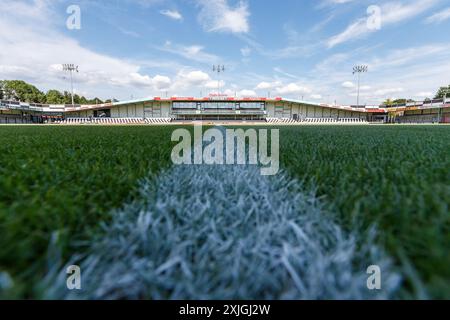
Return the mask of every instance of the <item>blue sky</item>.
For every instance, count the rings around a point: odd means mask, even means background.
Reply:
[[[0,79],[21,79],[31,82],[44,90],[52,88],[67,90],[70,85],[60,66],[63,62],[80,65],[80,73],[75,76],[75,88],[78,93],[92,97],[128,99],[158,96],[204,96],[218,91],[217,84],[220,79],[222,93],[241,96],[280,96],[328,103],[351,104],[356,103],[356,78],[351,73],[355,64],[367,64],[370,72],[362,76],[361,101],[368,104],[377,104],[388,98],[410,97],[418,100],[434,95],[438,87],[450,84],[450,0],[286,0],[282,1],[262,0],[62,0],[3,0],[0,9]],[[66,11],[71,4],[80,7],[80,15],[75,17],[80,23],[80,29],[67,29],[67,21],[75,11]],[[226,65],[226,72],[219,77],[211,71],[213,63]]]

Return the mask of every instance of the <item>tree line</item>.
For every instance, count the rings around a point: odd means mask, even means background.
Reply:
[[[51,104],[72,104],[72,100],[71,93],[66,91],[62,92],[53,89],[46,92],[43,92],[34,86],[21,80],[0,80],[0,99],[5,100],[26,102],[30,103]],[[99,104],[111,102],[111,100],[102,101],[100,98],[88,99],[75,93],[74,98],[74,104]]]
[[[450,97],[450,85],[446,86],[448,87],[440,87],[434,98],[435,99],[444,99],[442,98]],[[384,102],[383,101],[383,105],[390,106],[392,105],[403,104],[410,102],[414,102],[414,100],[410,99],[406,99],[402,98],[404,99],[398,99],[394,100],[388,99]],[[423,100],[426,101],[431,101],[430,97]]]

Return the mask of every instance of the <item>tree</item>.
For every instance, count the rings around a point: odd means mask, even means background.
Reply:
[[[21,80],[6,80],[2,82],[3,91],[3,95],[4,99],[10,100],[27,102],[32,103],[44,103],[46,99],[45,94],[39,90],[34,86],[27,83]]]
[[[80,104],[84,105],[89,104],[87,99],[83,96],[81,96],[80,99]]]
[[[393,101],[393,104],[405,104],[409,102],[414,102],[414,100],[410,99],[406,99],[402,98],[404,99],[397,99]]]
[[[64,99],[63,102],[64,100],[64,104],[71,104],[72,102],[71,94],[69,92],[65,91],[64,91],[63,95]]]
[[[4,81],[0,80],[0,100],[3,99],[4,99],[3,91]]]
[[[414,102],[415,101],[411,99],[407,99],[403,98],[402,99],[398,99],[394,100],[388,99],[382,104],[388,106],[393,106],[401,104],[405,104],[410,102]]]
[[[96,97],[96,98],[89,100],[88,99],[88,104],[103,104],[104,102],[100,99]]]
[[[73,102],[74,100],[74,104],[80,104],[81,99],[79,95],[77,94],[75,94],[74,97]]]
[[[52,89],[45,93],[42,92],[32,85],[20,80],[0,80],[0,99],[18,101],[33,103],[52,104],[72,104],[72,98],[71,93],[64,91],[62,94],[60,91]],[[90,100],[85,97],[74,94],[74,104],[102,104],[103,102],[100,98],[95,98]],[[117,100],[113,99],[116,103]]]
[[[64,102],[64,97],[59,91],[55,90],[49,90],[46,95],[46,103],[49,104],[63,104]]]
[[[435,97],[435,99],[441,99],[445,97],[450,97],[450,85],[447,87],[440,87]]]

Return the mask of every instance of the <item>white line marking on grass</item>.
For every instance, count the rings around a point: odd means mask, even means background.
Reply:
[[[104,225],[104,235],[92,241],[88,255],[80,262],[83,282],[81,292],[70,292],[65,289],[65,280],[58,269],[50,273],[46,280],[46,298],[105,299],[139,298],[168,299],[383,299],[392,297],[399,285],[399,277],[393,272],[388,258],[368,239],[361,241],[354,235],[347,235],[323,210],[314,195],[304,193],[299,184],[283,173],[273,177],[261,176],[257,166],[176,166],[142,183],[140,199],[115,212],[111,222]],[[381,291],[368,291],[366,268],[373,264],[380,265],[383,274]]]

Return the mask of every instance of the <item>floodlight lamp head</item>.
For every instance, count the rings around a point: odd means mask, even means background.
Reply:
[[[225,66],[223,65],[213,65],[213,72],[218,72],[216,73],[224,72],[225,70]]]
[[[368,66],[366,65],[358,65],[360,66],[355,66],[353,69],[353,74],[358,73],[364,73],[368,72]]]
[[[63,67],[63,71],[76,71],[78,74],[79,70],[79,66],[75,66],[74,64],[64,64],[62,65]]]

